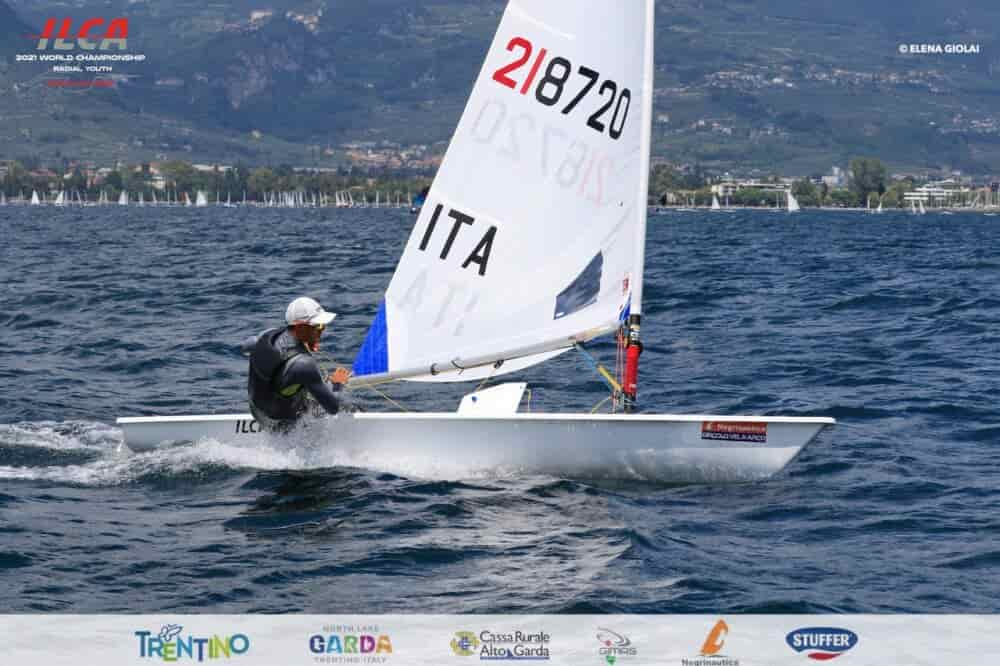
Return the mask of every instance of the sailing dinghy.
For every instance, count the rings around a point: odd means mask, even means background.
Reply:
[[[602,336],[618,332],[627,363],[617,391],[626,413],[598,414],[519,413],[524,384],[502,384],[466,396],[456,413],[343,413],[304,427],[334,450],[355,453],[351,461],[439,460],[441,473],[448,474],[447,461],[462,460],[461,473],[482,469],[666,482],[729,482],[764,478],[778,472],[833,419],[829,418],[636,414],[652,103],[654,0],[614,3],[595,0],[512,0],[508,5],[461,120],[354,365],[353,388],[400,380],[430,382],[480,381],[528,368]],[[135,450],[204,439],[251,445],[267,437],[249,415],[119,418],[127,445]]]

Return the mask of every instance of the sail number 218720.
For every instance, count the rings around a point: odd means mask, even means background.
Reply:
[[[561,57],[548,58],[548,49],[540,48],[534,58],[535,49],[531,41],[523,37],[513,37],[508,44],[505,50],[521,54],[516,60],[496,70],[491,79],[526,96],[533,88],[535,100],[547,106],[554,107],[565,101],[560,113],[567,115],[573,112],[596,87],[598,99],[596,111],[593,104],[584,104],[585,112],[591,111],[586,122],[587,126],[600,133],[606,133],[616,141],[622,136],[629,112],[631,101],[631,91],[627,88],[620,88],[614,80],[602,79],[600,72],[585,66],[579,66],[574,77],[572,64],[568,59]],[[521,71],[526,65],[527,72]]]

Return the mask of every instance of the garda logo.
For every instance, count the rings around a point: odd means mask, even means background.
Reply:
[[[637,654],[637,650],[632,644],[630,638],[606,628],[599,628],[597,638],[602,646],[599,650],[599,653],[610,666],[614,666],[622,657],[635,657]]]
[[[739,666],[739,660],[722,653],[729,633],[728,624],[720,618],[709,632],[701,648],[699,656],[680,660],[683,666]]]
[[[178,661],[187,660],[200,662],[223,658],[228,659],[246,654],[250,647],[250,639],[244,634],[202,636],[182,635],[183,626],[174,624],[163,625],[157,634],[147,630],[133,632],[139,639],[139,658],[156,658],[166,661]]]
[[[328,625],[323,627],[323,632],[309,636],[309,649],[317,663],[341,664],[346,663],[354,664],[359,663],[373,664],[386,663],[393,652],[390,635],[382,632],[377,625],[365,626],[343,625]]]
[[[800,653],[805,652],[810,659],[825,661],[839,656],[855,647],[858,641],[858,637],[854,632],[840,628],[818,627],[796,629],[786,636],[786,643],[794,650]]]
[[[89,51],[96,50],[127,50],[129,27],[127,18],[117,18],[106,20],[102,18],[92,18],[85,20],[75,31],[72,19],[68,18],[63,19],[49,18],[38,40],[36,50],[43,51],[47,50],[68,51],[78,48]]]

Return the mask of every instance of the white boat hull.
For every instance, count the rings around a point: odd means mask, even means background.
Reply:
[[[640,480],[663,483],[731,482],[764,479],[783,469],[825,426],[835,423],[832,418],[766,417],[694,415],[597,415],[519,414],[501,417],[485,417],[440,413],[361,413],[339,415],[315,422],[284,436],[264,434],[250,415],[119,418],[126,445],[134,451],[145,451],[174,443],[208,441],[247,446],[285,444],[323,450],[331,455],[325,459],[329,465],[346,465],[432,478],[460,478],[483,475],[544,474],[583,479]]]

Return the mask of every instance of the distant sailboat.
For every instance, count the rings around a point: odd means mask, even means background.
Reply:
[[[129,196],[127,192],[123,190],[120,194],[118,201],[118,205],[123,206],[127,206],[129,202]]]
[[[53,203],[57,206],[64,206],[66,202],[65,199],[65,191],[60,191],[57,195],[55,200]]]
[[[40,205],[41,203],[40,199],[38,195],[37,191],[33,190],[32,193],[31,201],[31,205]]]
[[[207,200],[207,196],[204,191],[198,190],[196,196],[196,200],[195,207],[204,207],[208,204]]]
[[[190,198],[188,193],[184,191],[184,197],[185,203],[183,204],[187,207],[189,207],[193,205]]]
[[[918,203],[919,214],[921,215],[925,215],[926,214],[926,210],[925,208],[922,200],[919,200]]]
[[[794,195],[791,190],[787,190],[787,209],[789,213],[793,213],[798,212],[801,210],[799,203]]]
[[[711,208],[714,211],[718,211],[722,210],[720,203],[716,195],[713,193]]]
[[[880,197],[879,204],[876,210],[876,214],[880,214],[883,213],[883,203]]]

